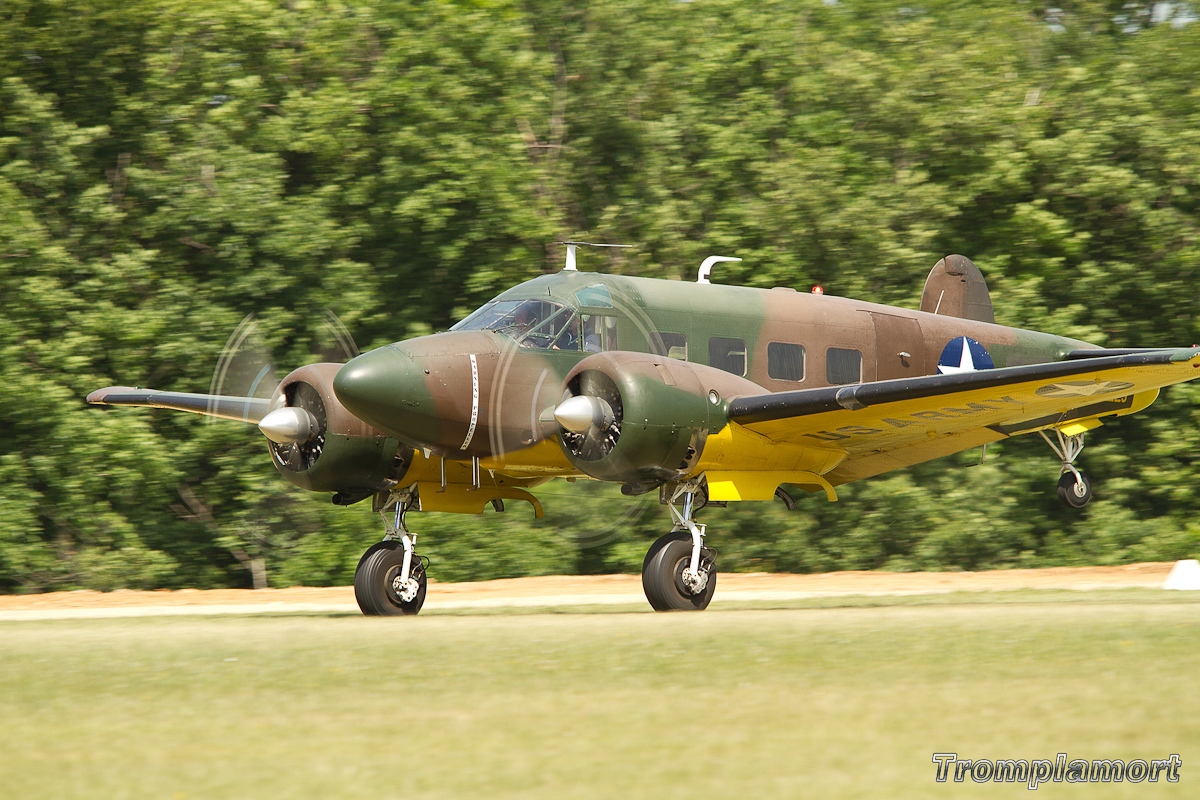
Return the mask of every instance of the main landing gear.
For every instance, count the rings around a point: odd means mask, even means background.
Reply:
[[[415,498],[413,490],[409,489],[391,495],[381,512],[386,530],[384,540],[375,544],[364,553],[356,570],[354,584],[356,601],[365,616],[416,615],[426,599],[427,578],[424,560],[414,552],[416,535],[408,532],[405,521],[405,514]],[[389,510],[395,513],[389,520]]]
[[[715,553],[703,544],[705,526],[696,524],[692,519],[693,511],[704,505],[707,495],[706,487],[700,482],[691,481],[669,487],[668,507],[674,520],[672,531],[657,540],[650,548],[644,560],[642,571],[642,581],[645,594],[651,606],[657,611],[688,610],[702,610],[709,605],[716,588]],[[676,505],[682,501],[682,512]]]
[[[1073,435],[1064,435],[1061,430],[1055,429],[1057,444],[1043,431],[1038,431],[1062,462],[1061,474],[1057,486],[1057,493],[1061,502],[1069,508],[1078,509],[1084,507],[1092,498],[1092,487],[1089,479],[1075,467],[1074,463],[1084,448],[1084,433]]]

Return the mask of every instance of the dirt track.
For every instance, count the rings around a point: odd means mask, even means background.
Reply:
[[[714,605],[723,600],[770,600],[849,595],[914,594],[1017,589],[1021,588],[1086,590],[1104,588],[1161,587],[1173,564],[1169,562],[1109,567],[1061,568],[939,573],[842,572],[812,575],[720,573]],[[108,593],[86,591],[0,596],[0,620],[168,614],[248,613],[256,611],[356,611],[353,587],[295,587],[286,589],[242,590],[119,591]],[[639,575],[611,575],[607,576],[557,576],[446,584],[431,581],[426,608],[644,603]]]

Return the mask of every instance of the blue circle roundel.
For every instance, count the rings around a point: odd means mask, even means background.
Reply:
[[[985,348],[977,341],[968,337],[962,336],[951,340],[944,348],[938,362],[938,374],[950,374],[995,368],[994,362]]]

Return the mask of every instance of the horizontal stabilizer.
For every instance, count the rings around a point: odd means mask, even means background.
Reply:
[[[117,386],[108,387],[91,392],[86,399],[89,404],[102,405],[162,408],[183,411],[250,423],[257,423],[268,413],[270,400],[252,397],[237,397],[161,391],[133,387]]]
[[[1173,348],[1118,348],[1112,349],[1098,348],[1071,350],[1064,356],[1065,360],[1076,360],[1114,356],[1135,355],[1144,353],[1159,352]]]

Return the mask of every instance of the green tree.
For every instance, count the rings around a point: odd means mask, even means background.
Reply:
[[[276,373],[328,356],[327,309],[337,313],[364,348],[443,328],[501,289],[561,264],[556,239],[581,238],[637,245],[589,262],[629,274],[688,279],[706,254],[744,257],[719,269],[716,280],[755,286],[823,284],[832,293],[915,307],[929,266],[951,251],[971,256],[989,278],[999,322],[1125,346],[1200,342],[1194,286],[1199,268],[1200,28],[1187,4],[1089,2],[1051,6],[939,2],[909,8],[888,3],[590,2],[239,2],[11,0],[0,11],[0,422],[0,590],[346,582],[380,523],[362,506],[346,510],[287,486],[273,474],[256,431],[163,412],[89,410],[82,398],[97,386],[122,383],[204,392],[232,330],[253,313],[256,343]],[[1026,437],[970,453],[843,488],[839,504],[806,498],[795,513],[776,505],[707,510],[726,569],[979,568],[1196,556],[1196,388],[1167,390],[1151,412],[1100,428],[1082,459],[1096,478],[1096,502],[1073,516],[1052,502],[1056,464],[1039,440]],[[612,530],[580,527],[578,507],[592,516],[627,502],[596,487],[547,486],[548,521],[534,524],[524,513],[412,520],[441,577],[474,578],[566,571],[638,570],[645,547],[667,524],[652,497]]]

